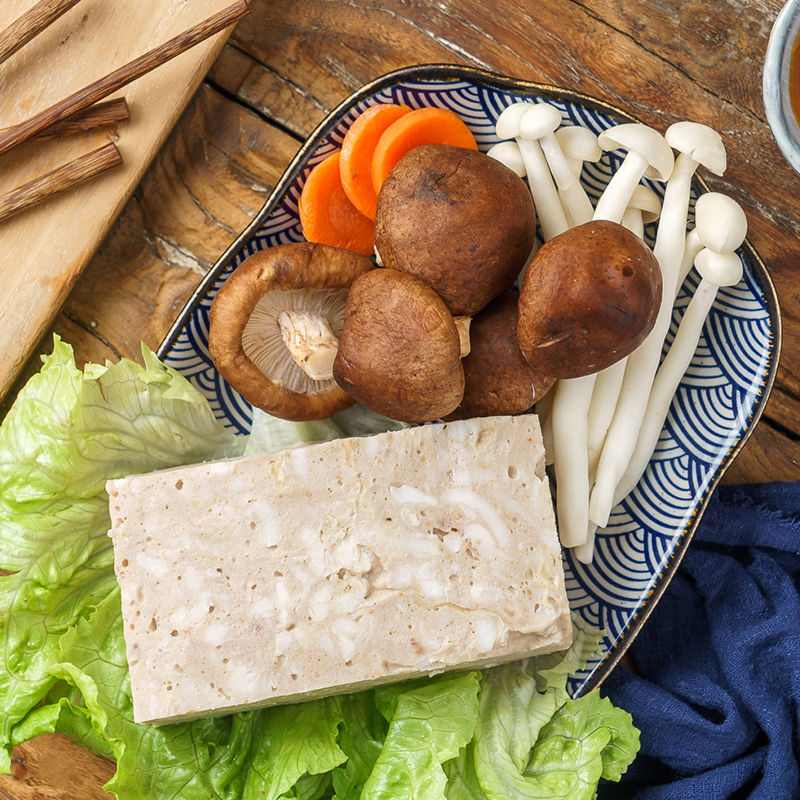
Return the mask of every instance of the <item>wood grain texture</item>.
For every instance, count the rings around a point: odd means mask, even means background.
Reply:
[[[120,164],[122,160],[119,151],[112,141],[98,148],[82,155],[0,196],[0,220],[4,220],[75,186],[79,185],[112,167]]]
[[[114,126],[129,119],[130,115],[128,106],[124,97],[96,103],[92,106],[42,130],[35,138],[40,139],[53,139],[93,130],[97,128]],[[118,138],[118,132],[114,135]]]
[[[0,32],[0,64],[6,60],[74,6],[80,0],[40,0],[34,5]]]
[[[120,127],[117,143],[123,156],[123,165],[74,190],[50,200],[1,224],[0,244],[6,257],[0,262],[0,276],[6,300],[0,307],[0,329],[6,332],[0,339],[0,395],[5,391],[47,329],[57,311],[194,92],[228,35],[223,32],[131,84],[125,92],[131,108],[131,120]],[[109,3],[105,0],[83,0],[0,67],[0,126],[10,127],[84,86],[227,5],[223,0],[153,0],[132,4]],[[94,131],[60,140],[29,142],[0,157],[0,191],[13,188],[107,141],[107,132]],[[0,26],[33,5],[32,0],[4,0],[0,9]],[[82,224],[73,224],[78,212]]]
[[[728,148],[728,171],[722,179],[704,174],[712,188],[732,194],[747,210],[751,239],[770,269],[782,302],[785,346],[776,386],[761,423],[724,478],[735,483],[800,479],[800,377],[794,367],[800,357],[800,289],[795,275],[800,258],[800,178],[788,167],[771,136],[761,102],[761,61],[780,0],[592,0],[507,0],[501,8],[475,0],[390,0],[342,3],[331,0],[253,0],[250,16],[241,23],[73,289],[39,348],[48,352],[53,329],[74,345],[80,362],[138,355],[140,339],[155,348],[198,281],[260,206],[301,143],[323,116],[355,88],[393,68],[424,62],[468,63],[517,77],[570,87],[609,101],[661,129],[682,117],[709,123],[721,131]],[[0,791],[17,800],[24,798],[13,777],[0,778]],[[64,789],[54,777],[50,796],[71,800],[90,795]],[[26,374],[39,368],[35,357],[25,366]],[[87,792],[102,784],[87,779]]]
[[[0,782],[0,800],[110,800],[114,796],[103,791],[102,786],[113,776],[115,768],[113,763],[82,748],[63,735],[48,734],[37,737],[14,749],[10,776],[4,776]]]
[[[80,112],[139,78],[160,67],[179,55],[232,25],[248,12],[247,2],[240,1],[162,43],[59,101],[28,118],[0,131],[0,153],[3,153],[36,136],[49,127],[63,121],[72,115]]]

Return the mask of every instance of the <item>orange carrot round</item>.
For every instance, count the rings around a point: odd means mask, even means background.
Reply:
[[[340,176],[340,151],[336,150],[312,169],[303,187],[298,206],[300,220],[304,236],[309,241],[350,249],[370,256],[374,249],[374,223],[352,204],[345,193]]]
[[[371,167],[374,151],[383,132],[398,119],[411,111],[410,107],[393,104],[380,104],[368,108],[355,119],[345,135],[342,144],[340,162],[341,181],[346,194],[359,211],[373,220],[375,216],[377,194],[372,184]]]
[[[371,171],[373,187],[376,194],[391,170],[404,154],[416,146],[433,143],[446,144],[477,150],[477,145],[473,136],[464,122],[454,111],[436,107],[428,107],[409,112],[390,125],[382,134],[374,151]]]

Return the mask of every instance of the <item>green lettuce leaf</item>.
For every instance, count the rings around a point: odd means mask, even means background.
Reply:
[[[569,650],[504,665],[486,672],[480,699],[480,711],[474,738],[474,769],[479,785],[489,800],[505,800],[510,797],[521,800],[581,800],[594,798],[600,777],[617,781],[631,762],[639,746],[638,734],[629,714],[615,707],[595,691],[576,699],[569,699],[567,688],[568,676],[581,667],[588,652],[594,651],[600,633],[573,623],[573,645]],[[469,775],[468,768],[460,767],[459,774]]]
[[[0,769],[8,770],[8,751],[26,729],[25,717],[35,709],[55,683],[50,671],[57,658],[60,639],[116,588],[111,541],[106,535],[110,522],[105,484],[107,479],[236,453],[241,446],[214,418],[207,402],[183,377],[162,365],[150,351],[143,347],[144,366],[125,360],[104,366],[90,365],[82,372],[76,367],[72,349],[56,337],[52,354],[43,358],[43,369],[24,386],[0,428],[0,568],[15,571],[0,578],[0,746]],[[43,712],[37,711],[40,726]]]
[[[488,800],[481,786],[476,773],[474,757],[474,743],[470,742],[465,748],[461,750],[458,756],[444,764],[444,768],[447,775],[446,796],[448,800]]]
[[[441,677],[409,690],[395,686],[380,690],[384,699],[378,704],[392,709],[389,727],[383,747],[365,784],[362,796],[363,800],[385,800],[403,798],[418,800],[437,800],[445,798],[447,776],[441,764],[456,757],[472,738],[478,714],[478,693],[480,689],[480,674],[473,672],[467,674]]]
[[[337,800],[360,800],[364,784],[371,773],[382,749],[388,725],[376,706],[373,692],[366,691],[355,694],[347,695],[341,698],[341,705],[343,720],[339,743],[348,760],[333,770],[332,779]]]
[[[639,732],[633,725],[631,715],[615,706],[606,698],[601,698],[596,690],[582,697],[566,701],[542,730],[534,748],[526,773],[551,789],[552,794],[547,796],[569,798],[573,800],[591,800],[595,795],[597,784],[600,778],[617,781],[632,762],[639,748]]]

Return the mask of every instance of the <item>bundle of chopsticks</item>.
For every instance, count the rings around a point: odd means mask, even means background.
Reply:
[[[128,84],[213,35],[234,24],[249,12],[247,0],[241,0],[235,3],[24,121],[0,130],[0,155],[33,138],[55,138],[121,122],[129,118],[128,107],[124,98],[100,102]],[[7,218],[56,194],[81,183],[122,162],[121,154],[113,141],[108,143],[0,195],[0,220]],[[33,7],[0,33],[0,64],[7,59],[81,0],[40,0]]]

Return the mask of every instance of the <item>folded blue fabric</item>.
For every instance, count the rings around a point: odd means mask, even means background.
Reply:
[[[604,691],[614,703],[630,711],[641,732],[641,753],[620,784],[603,784],[597,797],[643,800],[797,800],[800,796],[800,482],[721,487],[716,491],[680,567],[651,616],[629,650],[635,672],[617,667],[604,685]]]

